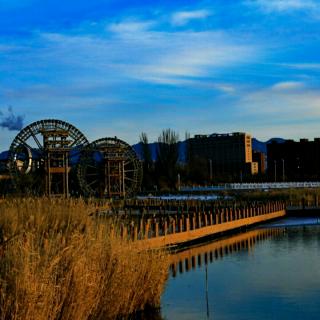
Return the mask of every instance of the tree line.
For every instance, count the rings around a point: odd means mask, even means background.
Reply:
[[[205,159],[197,159],[190,154],[189,140],[190,136],[187,132],[185,135],[185,161],[179,161],[179,134],[171,129],[166,129],[162,131],[157,140],[156,157],[153,159],[147,134],[143,131],[140,136],[140,142],[142,150],[143,164],[143,172],[142,191],[168,191],[177,190],[179,187],[179,183],[185,184],[196,183],[201,184],[208,182],[209,170]]]
[[[142,191],[146,192],[163,191],[169,191],[178,190],[179,184],[184,185],[204,185],[229,182],[259,182],[268,181],[266,174],[261,174],[253,175],[242,172],[239,174],[220,173],[215,171],[211,164],[211,169],[209,160],[193,153],[190,144],[190,134],[186,133],[184,143],[185,150],[183,150],[185,157],[182,162],[179,158],[179,134],[171,129],[164,129],[157,139],[155,160],[153,159],[147,134],[144,132],[141,133],[139,139],[142,150],[143,166],[143,172]]]

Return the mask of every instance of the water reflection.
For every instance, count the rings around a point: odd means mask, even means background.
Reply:
[[[172,262],[172,276],[168,282],[167,287],[162,299],[162,317],[166,320],[210,319],[318,319],[320,311],[320,225],[306,225],[289,227],[284,224],[281,228],[260,229],[237,235],[228,238],[178,252],[171,256]]]
[[[171,259],[171,266],[170,268],[172,276],[175,277],[179,273],[187,272],[191,269],[195,269],[197,266],[200,267],[204,264],[212,263],[215,260],[221,259],[227,255],[241,251],[245,251],[250,252],[254,248],[255,244],[268,239],[283,235],[286,229],[280,228],[273,228],[271,229],[255,230],[240,234],[228,237],[228,238],[218,240],[199,246],[186,249],[179,252],[172,253],[170,257]]]

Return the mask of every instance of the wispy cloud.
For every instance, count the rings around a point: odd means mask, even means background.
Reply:
[[[303,70],[320,71],[320,63],[284,63],[280,65],[282,66],[294,69]]]
[[[72,81],[82,79],[84,74],[89,81],[110,84],[120,81],[138,80],[153,83],[158,83],[174,85],[182,85],[191,84],[195,81],[205,81],[205,77],[216,76],[224,69],[251,63],[259,57],[262,50],[259,45],[239,40],[238,35],[231,35],[226,32],[203,31],[199,32],[175,31],[160,31],[152,28],[156,24],[151,21],[139,21],[131,22],[126,21],[107,25],[103,34],[79,34],[43,33],[35,36],[31,42],[22,46],[18,44],[19,48],[13,55],[8,53],[5,58],[15,63],[15,68],[11,69],[10,74],[16,73],[17,79],[22,72],[57,78],[54,73],[61,72],[60,81]],[[26,58],[31,64],[25,65]],[[5,63],[1,67],[6,70]],[[53,73],[48,72],[51,68]]]
[[[313,0],[249,0],[244,2],[246,3],[246,4],[255,6],[262,10],[266,12],[284,12],[300,10],[314,10],[319,8],[319,3],[318,3]]]
[[[302,83],[296,82],[281,82],[270,87],[248,93],[243,95],[239,102],[239,104],[241,111],[262,118],[268,116],[270,121],[302,121],[316,118],[320,119],[320,90],[308,88],[308,86]]]
[[[174,25],[178,26],[182,26],[194,20],[200,20],[205,19],[211,15],[212,15],[212,12],[208,10],[203,9],[203,10],[186,11],[182,11],[176,12],[172,15],[171,22]]]
[[[118,48],[125,47],[125,54],[131,53],[131,65],[126,64],[118,65],[127,76],[146,81],[168,84],[184,84],[188,83],[195,78],[205,77],[213,73],[217,73],[222,68],[228,68],[235,65],[245,64],[254,61],[260,54],[261,48],[257,45],[240,41],[236,36],[231,36],[224,32],[205,31],[199,32],[174,31],[169,32],[148,30],[143,27],[133,37],[129,37],[125,27],[122,33],[123,28],[117,28],[116,36],[126,40],[117,43]],[[134,53],[135,49],[139,49],[139,55],[135,62],[133,60],[136,55]],[[236,56],[233,52],[237,52]]]
[[[139,33],[147,31],[155,24],[153,21],[134,21],[127,20],[129,21],[123,21],[116,23],[111,23],[111,24],[107,26],[107,30],[116,33],[123,35],[132,35],[135,33]]]
[[[283,81],[285,82],[280,82],[273,85],[271,89],[274,91],[284,91],[293,90],[302,89],[306,86],[305,85],[303,82],[295,81]]]

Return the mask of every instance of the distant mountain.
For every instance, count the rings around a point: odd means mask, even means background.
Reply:
[[[177,161],[182,162],[186,162],[186,141],[182,141],[181,143],[179,140],[178,144],[179,160]],[[149,143],[149,147],[151,152],[151,156],[153,161],[156,161],[157,157],[157,154],[158,142],[153,142],[155,143]],[[138,143],[133,145],[132,146],[132,147],[138,155],[139,159],[143,159],[142,143]]]
[[[258,151],[262,152],[266,154],[267,152],[267,144],[271,143],[271,142],[275,141],[279,143],[283,143],[286,139],[278,138],[272,138],[265,142],[259,141],[258,139],[254,138],[252,140],[252,148],[254,151]],[[180,141],[179,143],[178,141],[179,155],[179,162],[183,162],[182,163],[186,162],[186,149],[187,145],[186,141]],[[157,153],[158,143],[154,142],[149,144],[152,159],[154,162],[157,158]],[[132,145],[133,148],[137,154],[140,159],[143,159],[143,155],[141,142],[136,144]],[[4,151],[0,153],[0,161],[8,160],[8,156],[9,152],[8,151]]]
[[[4,151],[0,153],[0,161],[3,161],[8,160],[9,154],[9,152],[8,151]]]
[[[286,142],[285,141],[285,139],[281,138],[272,138],[265,142],[260,141],[255,138],[253,138],[252,141],[252,147],[253,151],[258,151],[267,154],[267,144],[269,144],[273,142],[282,143]]]

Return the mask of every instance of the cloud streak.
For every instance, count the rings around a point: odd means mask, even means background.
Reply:
[[[240,109],[246,113],[261,118],[268,117],[269,121],[281,122],[294,121],[299,122],[311,120],[313,121],[316,118],[320,119],[320,92],[316,89],[309,88],[304,84],[299,82],[290,81],[278,83],[270,87],[244,94],[239,103]]]
[[[283,81],[285,82],[280,82],[273,85],[271,89],[271,90],[276,91],[288,91],[292,90],[303,89],[305,86],[303,82],[293,81]]]
[[[203,10],[186,11],[182,11],[176,12],[172,15],[171,22],[173,25],[178,26],[183,26],[187,24],[191,21],[198,20],[202,20],[207,18],[212,15],[212,12],[208,10],[203,9]]]
[[[62,72],[62,79],[72,81],[84,75],[91,81],[96,82],[97,80],[106,84],[115,83],[119,81],[139,81],[172,85],[182,85],[191,84],[197,81],[205,81],[206,77],[218,74],[224,69],[251,63],[260,55],[262,50],[260,46],[242,41],[236,36],[224,32],[206,31],[193,32],[179,31],[159,31],[151,29],[154,23],[149,21],[131,22],[125,21],[120,23],[107,25],[105,34],[77,34],[43,33],[35,37],[30,45],[21,46],[12,54],[8,51],[6,58],[17,67],[6,71],[20,76],[21,70],[46,77],[50,77],[50,68],[53,72],[52,77],[58,77],[53,73]],[[26,60],[30,61],[30,65],[25,65]],[[1,66],[6,70],[5,63]]]
[[[319,9],[319,4],[312,0],[252,0],[244,2],[248,5],[255,6],[259,8],[261,10],[269,13],[274,12],[284,13],[286,12],[302,10],[315,10]]]

